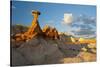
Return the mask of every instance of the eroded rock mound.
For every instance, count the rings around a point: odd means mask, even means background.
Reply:
[[[38,38],[34,38],[29,41],[25,43],[21,44],[21,46],[15,49],[16,48],[13,49],[12,56],[13,61],[12,65],[15,65],[13,66],[18,65],[24,65],[33,64],[31,65],[37,64],[35,65],[40,64],[50,64],[54,63],[52,64],[61,63],[61,59],[65,56],[63,54],[59,49],[57,45],[54,44],[56,43],[53,43],[49,42],[44,39],[40,37]]]

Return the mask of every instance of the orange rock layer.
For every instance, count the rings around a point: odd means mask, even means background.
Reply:
[[[26,41],[31,39],[37,36],[41,36],[39,35],[43,36],[53,39],[59,39],[58,30],[57,32],[56,28],[53,28],[46,25],[43,29],[44,30],[41,29],[39,24],[38,21],[38,17],[40,14],[40,12],[38,11],[32,11],[32,15],[34,16],[34,20],[33,18],[32,23],[27,32],[23,33],[24,34],[21,33],[17,34],[14,36],[16,41]]]

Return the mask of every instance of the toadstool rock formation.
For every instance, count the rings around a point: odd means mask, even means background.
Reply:
[[[26,38],[28,39],[32,39],[34,37],[42,34],[42,31],[38,22],[38,17],[40,14],[40,12],[38,11],[32,11],[32,15],[34,16],[34,20],[33,18],[32,22],[31,26],[30,26],[28,31],[23,34],[28,37]]]
[[[42,31],[39,25],[38,21],[38,17],[40,14],[40,12],[38,11],[32,11],[32,16],[33,14],[34,18],[32,22],[32,24],[29,29],[26,33],[29,35],[33,35],[34,34],[38,35],[42,33]]]

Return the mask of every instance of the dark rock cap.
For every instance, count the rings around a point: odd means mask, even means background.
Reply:
[[[40,12],[36,10],[32,10],[33,15],[34,14],[36,14],[40,15],[41,13]]]

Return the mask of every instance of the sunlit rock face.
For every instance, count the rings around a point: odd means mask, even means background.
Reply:
[[[43,29],[43,34],[44,32],[45,37],[48,37],[52,39],[59,39],[58,30],[57,32],[56,28],[53,28],[47,25],[45,25]]]
[[[40,12],[35,10],[36,11],[32,11],[32,14],[34,18],[32,21],[31,27],[30,25],[28,29],[26,32],[22,33],[21,32],[16,34],[15,33],[14,39],[17,41],[26,41],[31,39],[35,37],[41,36],[45,36],[47,38],[55,39],[59,39],[58,30],[57,32],[56,28],[52,28],[52,27],[46,25],[45,27],[44,25],[43,31],[41,28],[38,21],[38,17],[40,14]]]

